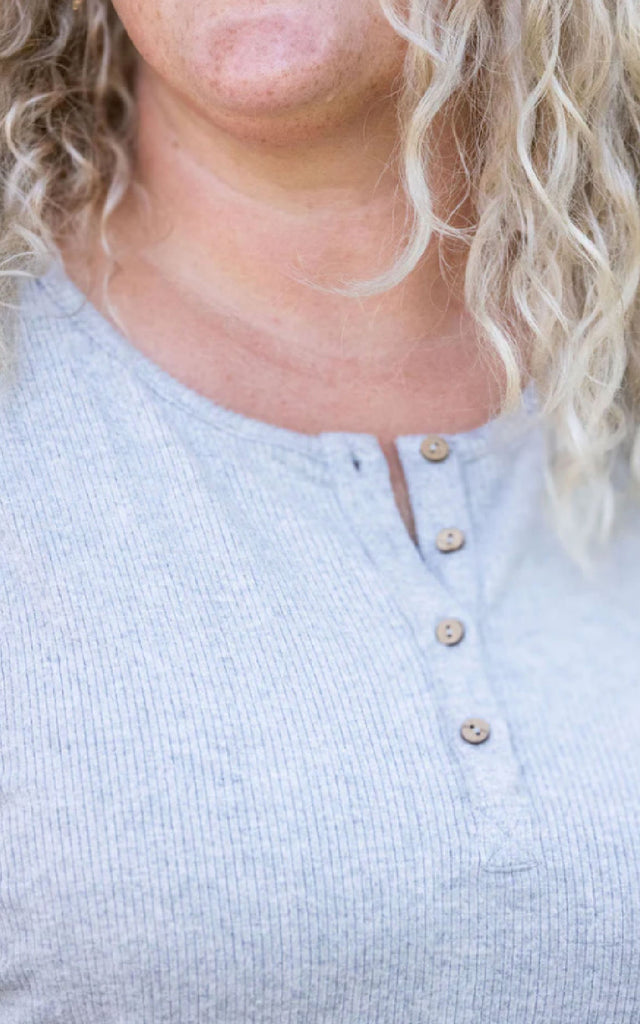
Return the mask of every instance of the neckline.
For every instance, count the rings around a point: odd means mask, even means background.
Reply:
[[[61,261],[53,260],[49,267],[39,276],[27,281],[26,288],[31,284],[79,330],[83,331],[97,345],[128,370],[143,380],[151,390],[166,401],[222,432],[270,446],[287,449],[322,460],[327,449],[346,446],[363,453],[380,449],[380,444],[376,435],[360,431],[322,431],[315,434],[308,434],[255,418],[223,405],[201,394],[172,375],[140,350],[108,320],[100,312],[67,274]],[[523,391],[520,409],[507,417],[496,417],[468,430],[455,433],[434,430],[467,459],[477,458],[486,452],[497,435],[508,440],[520,435],[520,427],[529,425],[538,408],[538,398],[534,380],[530,380]],[[428,432],[397,435],[395,441],[398,451],[407,450],[420,444]]]

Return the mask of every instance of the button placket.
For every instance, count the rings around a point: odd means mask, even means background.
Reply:
[[[523,790],[519,767],[513,750],[506,716],[491,692],[485,673],[481,639],[475,622],[467,617],[463,638],[457,644],[449,646],[434,642],[429,661],[429,669],[442,710],[443,727],[447,730],[452,757],[457,761],[470,807],[470,828],[479,852],[481,864],[489,870],[506,870],[516,866],[520,869],[535,864],[534,839],[535,831],[529,799]]]
[[[438,695],[443,711],[443,723],[458,759],[469,798],[481,860],[488,870],[500,870],[516,864],[519,868],[534,864],[533,838],[535,834],[530,803],[523,790],[519,767],[512,746],[504,711],[497,705],[486,675],[480,630],[481,613],[478,568],[473,552],[473,532],[469,517],[463,459],[455,450],[455,438],[445,439],[446,454],[433,460],[425,456],[425,451],[445,452],[431,436],[412,449],[407,438],[401,439],[399,448],[427,569],[426,586],[430,568],[443,583],[429,651],[429,667],[436,673]],[[430,547],[428,537],[436,538]]]
[[[389,597],[396,625],[404,632],[408,627],[424,666],[424,676],[433,718],[425,721],[425,736],[436,726],[439,741],[449,752],[452,766],[470,808],[464,823],[487,871],[534,866],[533,837],[537,835],[530,817],[530,803],[523,793],[504,715],[494,699],[486,676],[478,620],[478,578],[465,482],[453,439],[447,441],[446,458],[426,460],[419,448],[422,438],[402,436],[397,443],[422,548],[418,550],[409,537],[396,504],[384,452],[373,436],[336,434],[323,436],[341,505],[351,519],[354,532]],[[441,553],[433,541],[443,523],[457,522],[468,542],[455,553]],[[464,723],[477,716],[491,725],[491,734],[483,744],[467,743],[460,733]],[[436,634],[440,623],[460,622],[463,634],[455,643],[441,642]]]

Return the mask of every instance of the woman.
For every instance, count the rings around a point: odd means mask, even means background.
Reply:
[[[1,15],[3,371],[1,426],[2,617],[0,1018],[4,1024],[316,1024],[637,1024],[640,1019],[640,428],[640,15],[634,0],[417,0],[392,8],[371,0],[83,0],[9,0]]]

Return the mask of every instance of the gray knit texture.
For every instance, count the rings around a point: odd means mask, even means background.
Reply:
[[[396,506],[382,449],[374,435],[340,432],[303,435],[212,403],[159,368],[101,317],[57,266],[23,285],[15,373],[0,395],[0,1024],[640,1024],[640,510],[628,514],[594,580],[587,583],[560,546],[542,508],[543,448],[533,393],[501,433],[496,422],[449,437],[450,456],[437,464],[420,455],[421,435],[398,438],[420,545],[413,545]],[[474,746],[460,736],[461,723],[471,715],[491,723],[490,739]],[[439,643],[434,630],[444,617],[462,620],[466,635],[455,647]],[[445,554],[434,545],[439,529],[463,529],[467,543]]]

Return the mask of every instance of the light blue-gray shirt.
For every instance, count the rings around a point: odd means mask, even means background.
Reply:
[[[117,332],[56,267],[23,287],[14,374],[2,387],[0,479],[0,1024],[640,1024],[640,510],[628,515],[593,581],[587,582],[562,549],[542,510],[543,449],[533,393],[500,434],[495,422],[446,438],[450,453],[438,462],[423,457],[419,435],[397,439],[420,542],[413,545],[394,500],[386,459],[374,435],[340,432],[305,435],[225,409],[172,378]],[[488,740],[470,744],[460,728],[479,717],[491,726]],[[435,539],[450,527],[463,532],[464,545],[441,552]]]

